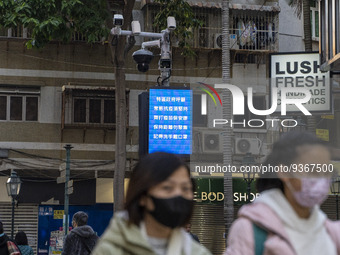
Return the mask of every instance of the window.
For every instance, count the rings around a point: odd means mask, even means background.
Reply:
[[[256,115],[250,112],[248,108],[247,97],[245,97],[244,104],[245,115],[234,115],[234,120],[233,118],[234,123],[233,127],[236,128],[250,128],[249,124],[248,126],[248,121],[254,119],[258,121],[252,121],[250,124],[253,126],[258,126],[258,128],[266,128],[266,124],[265,120],[266,116],[262,116]],[[264,110],[266,109],[266,105],[265,96],[254,96],[253,99],[253,105],[255,109],[260,110]],[[243,124],[235,124],[235,122],[240,123],[245,123],[245,125]],[[261,126],[262,123],[264,123],[265,124]]]
[[[231,49],[254,50],[258,50],[277,51],[278,42],[278,26],[277,19],[278,15],[276,12],[262,11],[250,11],[232,10],[231,14],[230,27],[230,33],[235,39],[231,40]]]
[[[63,106],[65,111],[65,116],[63,124],[73,125],[100,126],[108,126],[112,125],[116,123],[115,112],[115,95],[114,90],[84,89],[64,89],[64,99],[65,101]]]
[[[109,99],[107,98],[74,98],[74,123],[80,123],[103,124],[111,124],[115,123],[115,102],[114,98]]]
[[[38,103],[39,99],[38,96],[33,96],[13,95],[0,95],[0,120],[19,121],[38,121]]]
[[[311,25],[312,39],[317,40],[318,40],[319,36],[319,9],[318,2],[316,1],[310,1],[310,7],[311,5],[310,11]]]
[[[207,115],[202,115],[201,112],[201,104],[202,106],[201,99],[201,94],[194,94],[193,97],[193,126],[196,127],[207,127]]]
[[[221,48],[220,46],[216,45],[215,40],[221,33],[221,29],[222,25],[221,20],[221,9],[217,8],[211,8],[193,7],[192,11],[193,10],[195,18],[203,22],[202,26],[197,28],[187,27],[188,31],[190,31],[193,35],[190,39],[186,39],[186,43],[188,43],[191,47],[196,48]],[[161,28],[153,26],[156,15],[159,14],[160,6],[152,4],[148,4],[146,8],[144,8],[145,26],[145,31],[160,32]],[[176,45],[179,41],[174,38],[173,45]]]

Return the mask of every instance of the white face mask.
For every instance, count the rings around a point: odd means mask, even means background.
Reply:
[[[319,205],[321,204],[327,199],[329,190],[330,180],[329,178],[302,178],[301,181],[301,190],[299,191],[294,190],[290,182],[286,182],[288,188],[289,188],[298,204],[304,207],[311,208],[315,206],[315,205]]]

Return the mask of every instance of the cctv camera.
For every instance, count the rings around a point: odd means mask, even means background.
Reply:
[[[131,26],[133,35],[137,35],[138,36],[141,32],[141,27],[139,21],[132,21]]]
[[[119,14],[115,14],[113,20],[113,22],[114,26],[118,26],[119,27],[123,26],[124,20],[123,15]]]
[[[133,59],[134,59],[137,64],[137,67],[140,72],[147,72],[149,68],[149,65],[153,58],[153,53],[150,51],[144,49],[140,49],[132,54]]]
[[[171,68],[171,59],[160,59],[160,64],[159,62],[160,69],[166,70],[170,70]]]
[[[176,21],[174,17],[170,16],[167,18],[167,27],[169,30],[173,30],[176,29]]]

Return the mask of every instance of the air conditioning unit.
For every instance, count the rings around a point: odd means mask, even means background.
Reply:
[[[222,34],[220,33],[216,33],[218,34],[214,34],[214,48],[222,48]],[[238,41],[237,39],[237,35],[235,34],[230,34],[230,48],[233,49],[239,49]]]
[[[239,43],[238,45],[237,35],[235,34],[230,34],[230,48],[233,49],[239,49]]]
[[[236,138],[235,141],[235,154],[238,155],[242,154],[250,153],[254,155],[258,155],[260,152],[261,141],[259,139],[255,138]]]
[[[212,131],[201,131],[202,145],[202,152],[205,153],[221,153],[222,151],[222,139],[221,134],[220,132]]]
[[[214,34],[214,48],[222,48],[222,34],[220,33],[216,33],[218,34]]]

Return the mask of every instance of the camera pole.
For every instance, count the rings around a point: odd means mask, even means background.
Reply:
[[[142,50],[134,52],[133,56],[138,65],[144,66],[138,71],[147,72],[149,64],[151,62],[153,55],[150,56],[151,52],[147,51],[142,51],[146,48],[158,46],[161,50],[161,57],[159,63],[159,69],[161,73],[161,86],[169,86],[169,79],[171,75],[171,69],[172,65],[171,56],[170,39],[170,35],[171,31],[175,29],[176,26],[174,17],[168,17],[168,28],[160,32],[162,33],[142,32],[140,30],[140,25],[138,21],[132,21],[132,31],[128,30],[121,30],[120,26],[117,25],[111,29],[111,34],[119,36],[120,35],[129,36],[136,36],[154,38],[159,38],[159,39],[142,43]],[[145,52],[145,54],[142,53]]]

